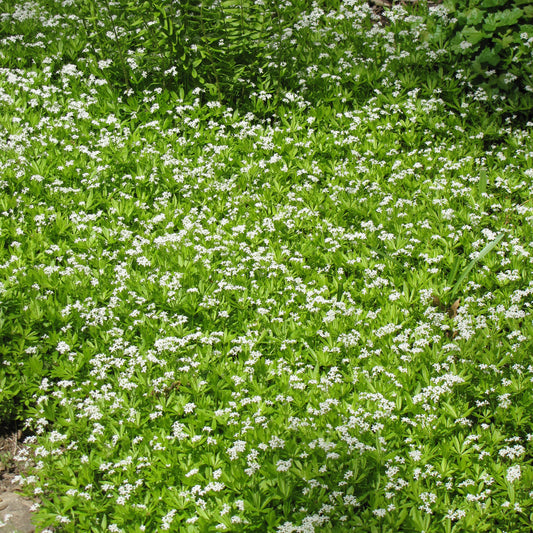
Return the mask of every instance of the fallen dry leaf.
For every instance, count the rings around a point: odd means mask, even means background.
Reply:
[[[439,297],[435,295],[432,295],[432,304],[434,307],[438,307],[439,309],[444,310],[445,308],[445,307],[441,302]]]
[[[448,312],[448,316],[451,318],[455,318],[457,315],[457,310],[459,307],[461,299],[459,298],[450,306],[447,312]]]
[[[458,334],[458,330],[447,330],[446,332],[446,336],[451,339],[453,340]]]
[[[446,307],[441,301],[439,297],[435,295],[432,295],[432,306],[437,307],[442,311],[446,311],[450,318],[455,318],[457,315],[457,311],[459,307],[461,299],[457,299],[450,307]]]

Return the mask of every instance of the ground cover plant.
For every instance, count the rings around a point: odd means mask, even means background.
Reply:
[[[532,83],[530,58],[522,45],[524,40],[528,40],[533,29],[533,6],[529,0],[462,0],[458,2],[449,2],[450,12],[456,20],[456,33],[451,42],[451,47],[454,52],[471,59],[471,70],[478,80],[484,82],[485,87],[497,87],[508,93],[515,93],[515,97],[524,99],[524,95],[514,91],[515,88],[528,86],[531,93]],[[523,53],[526,52],[526,62],[520,61]],[[531,109],[531,104],[529,100],[526,105]],[[521,105],[517,100],[517,107]]]
[[[123,79],[118,45],[109,61],[100,54],[132,29],[102,16],[98,33],[81,20],[77,3],[54,1],[2,3],[0,56],[0,414],[3,423],[18,419],[26,423],[27,445],[16,459],[29,466],[21,480],[34,500],[41,531],[525,532],[533,517],[533,119],[513,96],[477,82],[453,48],[454,18],[444,5],[395,6],[377,15],[368,4],[353,0],[305,7],[295,3],[265,46],[272,74],[287,69],[290,75],[246,80],[246,98],[185,74],[191,90],[150,77],[154,64],[138,61]],[[522,65],[531,65],[533,34],[525,27],[519,45]]]

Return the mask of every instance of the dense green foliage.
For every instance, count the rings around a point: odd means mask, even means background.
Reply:
[[[455,54],[464,57],[476,83],[481,83],[483,87],[497,89],[513,99],[517,108],[530,113],[533,108],[531,95],[533,91],[533,58],[531,54],[531,44],[533,40],[533,4],[528,0],[450,0],[445,4],[449,9],[450,13],[456,20],[450,27],[453,36],[450,41],[450,48]]]
[[[154,1],[137,2],[124,0],[108,3],[89,0],[82,4],[90,14],[86,28],[88,38],[95,46],[92,55],[96,60],[113,60],[114,67],[108,70],[112,83],[140,90],[159,86],[169,89],[183,88],[186,93],[197,85],[208,87],[219,99],[224,96],[231,99],[242,97],[242,90],[251,73],[266,67],[265,43],[273,32],[271,21],[275,3],[260,6],[250,2],[209,0],[205,2],[193,1],[180,1],[176,2]],[[102,19],[107,19],[110,24],[103,25],[99,24]],[[109,25],[115,30],[108,34]]]
[[[497,40],[528,32],[526,5],[514,23],[484,27],[495,8],[486,2],[482,23],[469,6],[396,6],[379,14],[362,1],[300,2],[107,2],[42,0],[23,3],[3,0],[0,27],[0,421],[24,420],[28,447],[15,458],[29,467],[22,481],[29,495],[39,499],[37,518],[44,531],[89,532],[331,531],[440,533],[526,531],[533,519],[533,438],[533,204],[533,122],[527,108],[533,40],[528,37],[500,50]],[[494,68],[520,73],[520,82],[500,86],[477,74],[482,41],[456,48],[457,28],[467,40],[478,28],[501,60]]]
[[[137,91],[156,87],[187,92],[198,86],[204,87],[219,100],[232,105],[242,105],[249,101],[250,89],[259,86],[259,90],[288,91],[298,89],[297,80],[286,60],[293,61],[292,53],[296,43],[288,39],[292,32],[291,28],[308,4],[301,0],[286,3],[269,0],[258,2],[247,0],[212,0],[202,1],[178,0],[173,2],[148,0],[141,2],[126,0],[103,2],[96,0],[85,0],[73,4],[74,11],[82,15],[84,40],[90,43],[89,55],[96,63],[110,61],[105,77],[113,86],[131,88]],[[339,2],[324,0],[315,5],[326,10]]]
[[[280,104],[282,93],[298,93],[315,105],[335,98],[367,99],[373,90],[366,73],[366,60],[371,57],[382,69],[408,67],[413,87],[434,79],[442,84],[442,97],[452,105],[460,105],[462,96],[453,75],[468,83],[471,88],[480,87],[488,108],[493,110],[495,101],[504,113],[519,113],[522,120],[532,114],[533,92],[531,44],[533,38],[532,9],[527,0],[445,0],[447,16],[425,17],[424,28],[417,37],[425,49],[396,62],[396,49],[411,33],[396,31],[394,40],[383,46],[371,39],[377,16],[361,20],[365,33],[353,30],[354,21],[350,16],[336,20],[339,28],[321,29],[318,42],[315,31],[322,20],[337,11],[346,11],[345,3],[334,0],[321,0],[310,7],[306,0],[279,1],[221,0],[132,1],[66,0],[61,3],[62,32],[57,33],[52,26],[36,24],[29,32],[23,20],[4,18],[2,33],[11,40],[21,26],[25,37],[37,34],[48,37],[47,47],[54,67],[83,59],[87,72],[105,79],[115,90],[129,89],[132,95],[157,87],[183,95],[198,87],[205,89],[206,94],[232,107],[257,112],[252,100],[256,94],[269,93],[269,102],[264,116],[271,116]],[[344,48],[332,44],[346,38],[353,39],[350,46],[361,51],[362,63],[331,92],[331,77],[338,75],[339,61],[345,62]],[[33,64],[34,49],[15,39],[18,66]],[[417,2],[412,9],[415,14],[428,12],[425,3]],[[7,2],[7,11],[25,11],[18,3]],[[330,41],[327,52],[320,52],[323,38]],[[59,2],[42,2],[53,12]],[[394,28],[397,21],[386,16],[387,24]],[[309,71],[310,58],[314,58],[316,71]],[[410,26],[420,26],[415,15]],[[298,17],[307,10],[304,24]]]

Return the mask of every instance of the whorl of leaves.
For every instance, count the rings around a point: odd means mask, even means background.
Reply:
[[[231,104],[245,100],[249,91],[260,80],[263,85],[279,89],[282,77],[280,67],[282,50],[275,44],[283,31],[296,18],[301,8],[290,4],[282,7],[275,1],[254,2],[249,0],[178,0],[173,2],[152,0],[141,2],[126,0],[104,3],[93,0],[84,0],[80,7],[84,15],[86,33],[90,42],[95,43],[90,52],[97,61],[112,59],[112,67],[107,70],[108,80],[115,86],[130,88],[136,91],[156,87],[186,92],[199,86],[207,88],[222,101]],[[283,72],[283,83],[286,88],[290,81]],[[109,32],[110,22],[114,30]]]

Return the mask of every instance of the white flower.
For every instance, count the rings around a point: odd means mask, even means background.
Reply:
[[[284,472],[288,470],[292,465],[292,460],[290,459],[286,461],[280,460],[277,462],[277,466],[276,470],[279,472]]]
[[[227,452],[230,458],[230,460],[236,460],[238,456],[238,453],[242,453],[245,450],[246,446],[246,442],[244,441],[236,441],[232,447],[228,448]]]
[[[410,456],[413,461],[417,462],[421,460],[422,455],[420,451],[418,450],[411,450],[409,453]]]
[[[196,407],[197,406],[193,403],[188,403],[184,405],[184,413],[189,414],[187,413],[192,413]]]
[[[67,353],[71,349],[69,345],[66,343],[62,341],[60,341],[56,347],[56,350],[61,354]]]
[[[507,469],[506,479],[509,483],[513,483],[519,479],[520,479],[521,475],[521,469],[520,465],[514,465],[516,466],[512,466]]]
[[[102,60],[98,61],[98,67],[102,70],[109,67],[112,63],[112,60],[108,59],[109,60]]]

